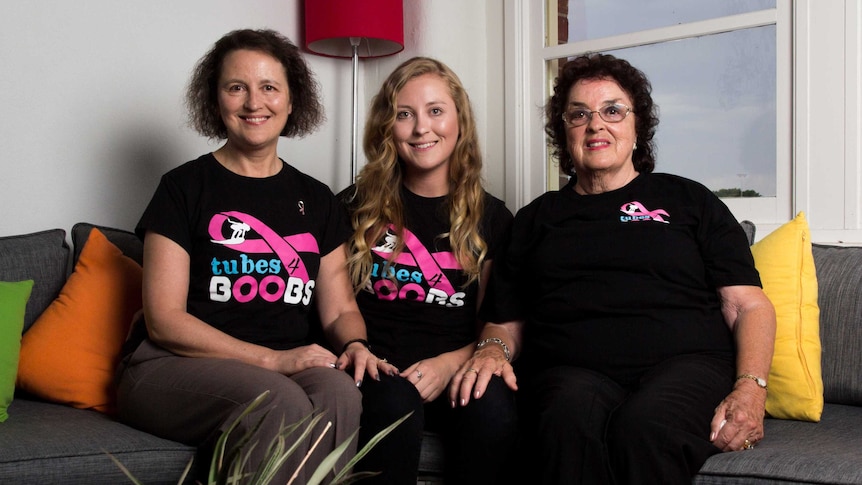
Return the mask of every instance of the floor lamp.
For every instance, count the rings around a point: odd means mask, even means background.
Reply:
[[[313,53],[331,57],[352,58],[353,68],[353,86],[351,176],[350,183],[354,181],[357,171],[358,119],[358,58],[362,58],[387,56],[403,50],[403,0],[305,0],[305,36],[307,49]]]

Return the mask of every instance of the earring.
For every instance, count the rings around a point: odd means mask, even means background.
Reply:
[[[636,150],[637,150],[637,142],[634,142],[633,147],[633,151]]]

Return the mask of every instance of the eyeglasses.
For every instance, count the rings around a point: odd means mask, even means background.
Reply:
[[[621,104],[613,104],[602,107],[598,110],[591,110],[584,108],[573,109],[562,114],[562,118],[569,127],[575,127],[585,125],[592,119],[593,113],[598,113],[601,119],[609,123],[617,123],[625,119],[629,112],[634,112],[628,106]]]

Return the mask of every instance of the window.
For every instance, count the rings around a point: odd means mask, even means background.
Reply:
[[[791,209],[791,114],[790,11],[789,2],[762,0],[695,2],[689,0],[619,1],[583,0],[546,0],[541,21],[531,20],[532,28],[523,34],[532,47],[527,49],[525,66],[544,63],[541,87],[529,86],[529,103],[540,107],[546,102],[559,66],[569,58],[588,52],[605,52],[625,59],[646,73],[653,86],[653,99],[659,107],[660,121],[656,135],[657,157],[656,171],[681,175],[701,182],[721,196],[737,217],[769,222],[787,219]],[[542,190],[558,188],[565,181],[543,143],[526,140],[533,172],[545,175]],[[528,110],[526,125],[540,130],[544,123],[540,109]],[[524,192],[537,189],[539,183],[527,181]],[[536,3],[528,14],[535,20]],[[531,8],[517,2],[514,8]]]

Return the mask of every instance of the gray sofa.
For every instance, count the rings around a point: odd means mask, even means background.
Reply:
[[[823,484],[862,484],[862,305],[862,247],[843,247],[815,245],[813,249],[818,279],[821,316],[822,364],[826,404],[819,424],[773,419],[766,420],[766,437],[754,450],[716,455],[709,460],[695,479],[696,484],[775,484],[800,483]],[[9,419],[0,425],[0,484],[116,484],[129,482],[107,454],[116,456],[145,484],[175,484],[194,452],[194,448],[153,436],[126,426],[101,413],[45,402],[18,392],[9,409]],[[18,236],[0,237],[0,281],[36,280],[25,320],[25,331],[58,294],[91,228],[92,224],[76,224],[71,231],[72,247],[67,244],[65,231],[59,229]],[[422,481],[438,482],[443,463],[439,442],[430,435],[423,445],[420,474]],[[141,261],[141,244],[132,233],[100,226],[101,231],[129,257]]]
[[[773,419],[765,420],[765,438],[754,450],[716,455],[707,461],[693,483],[700,484],[736,484],[757,485],[799,483],[822,484],[862,484],[862,247],[843,247],[813,244],[813,253],[817,275],[822,355],[821,362],[825,404],[820,423]]]
[[[159,438],[124,425],[97,411],[76,409],[65,405],[45,402],[16,390],[15,397],[8,410],[9,418],[0,425],[0,484],[79,484],[83,485],[132,483],[109,457],[108,452],[121,461],[143,484],[176,484],[190,459],[194,456],[195,448]],[[0,238],[0,281],[34,280],[34,286],[26,310],[24,329],[25,333],[39,315],[58,295],[92,227],[88,224],[76,224],[72,230],[72,248],[66,243],[66,231],[57,229],[24,235]],[[133,234],[116,229],[100,228],[103,233],[128,256],[140,262],[142,258],[142,245]]]

